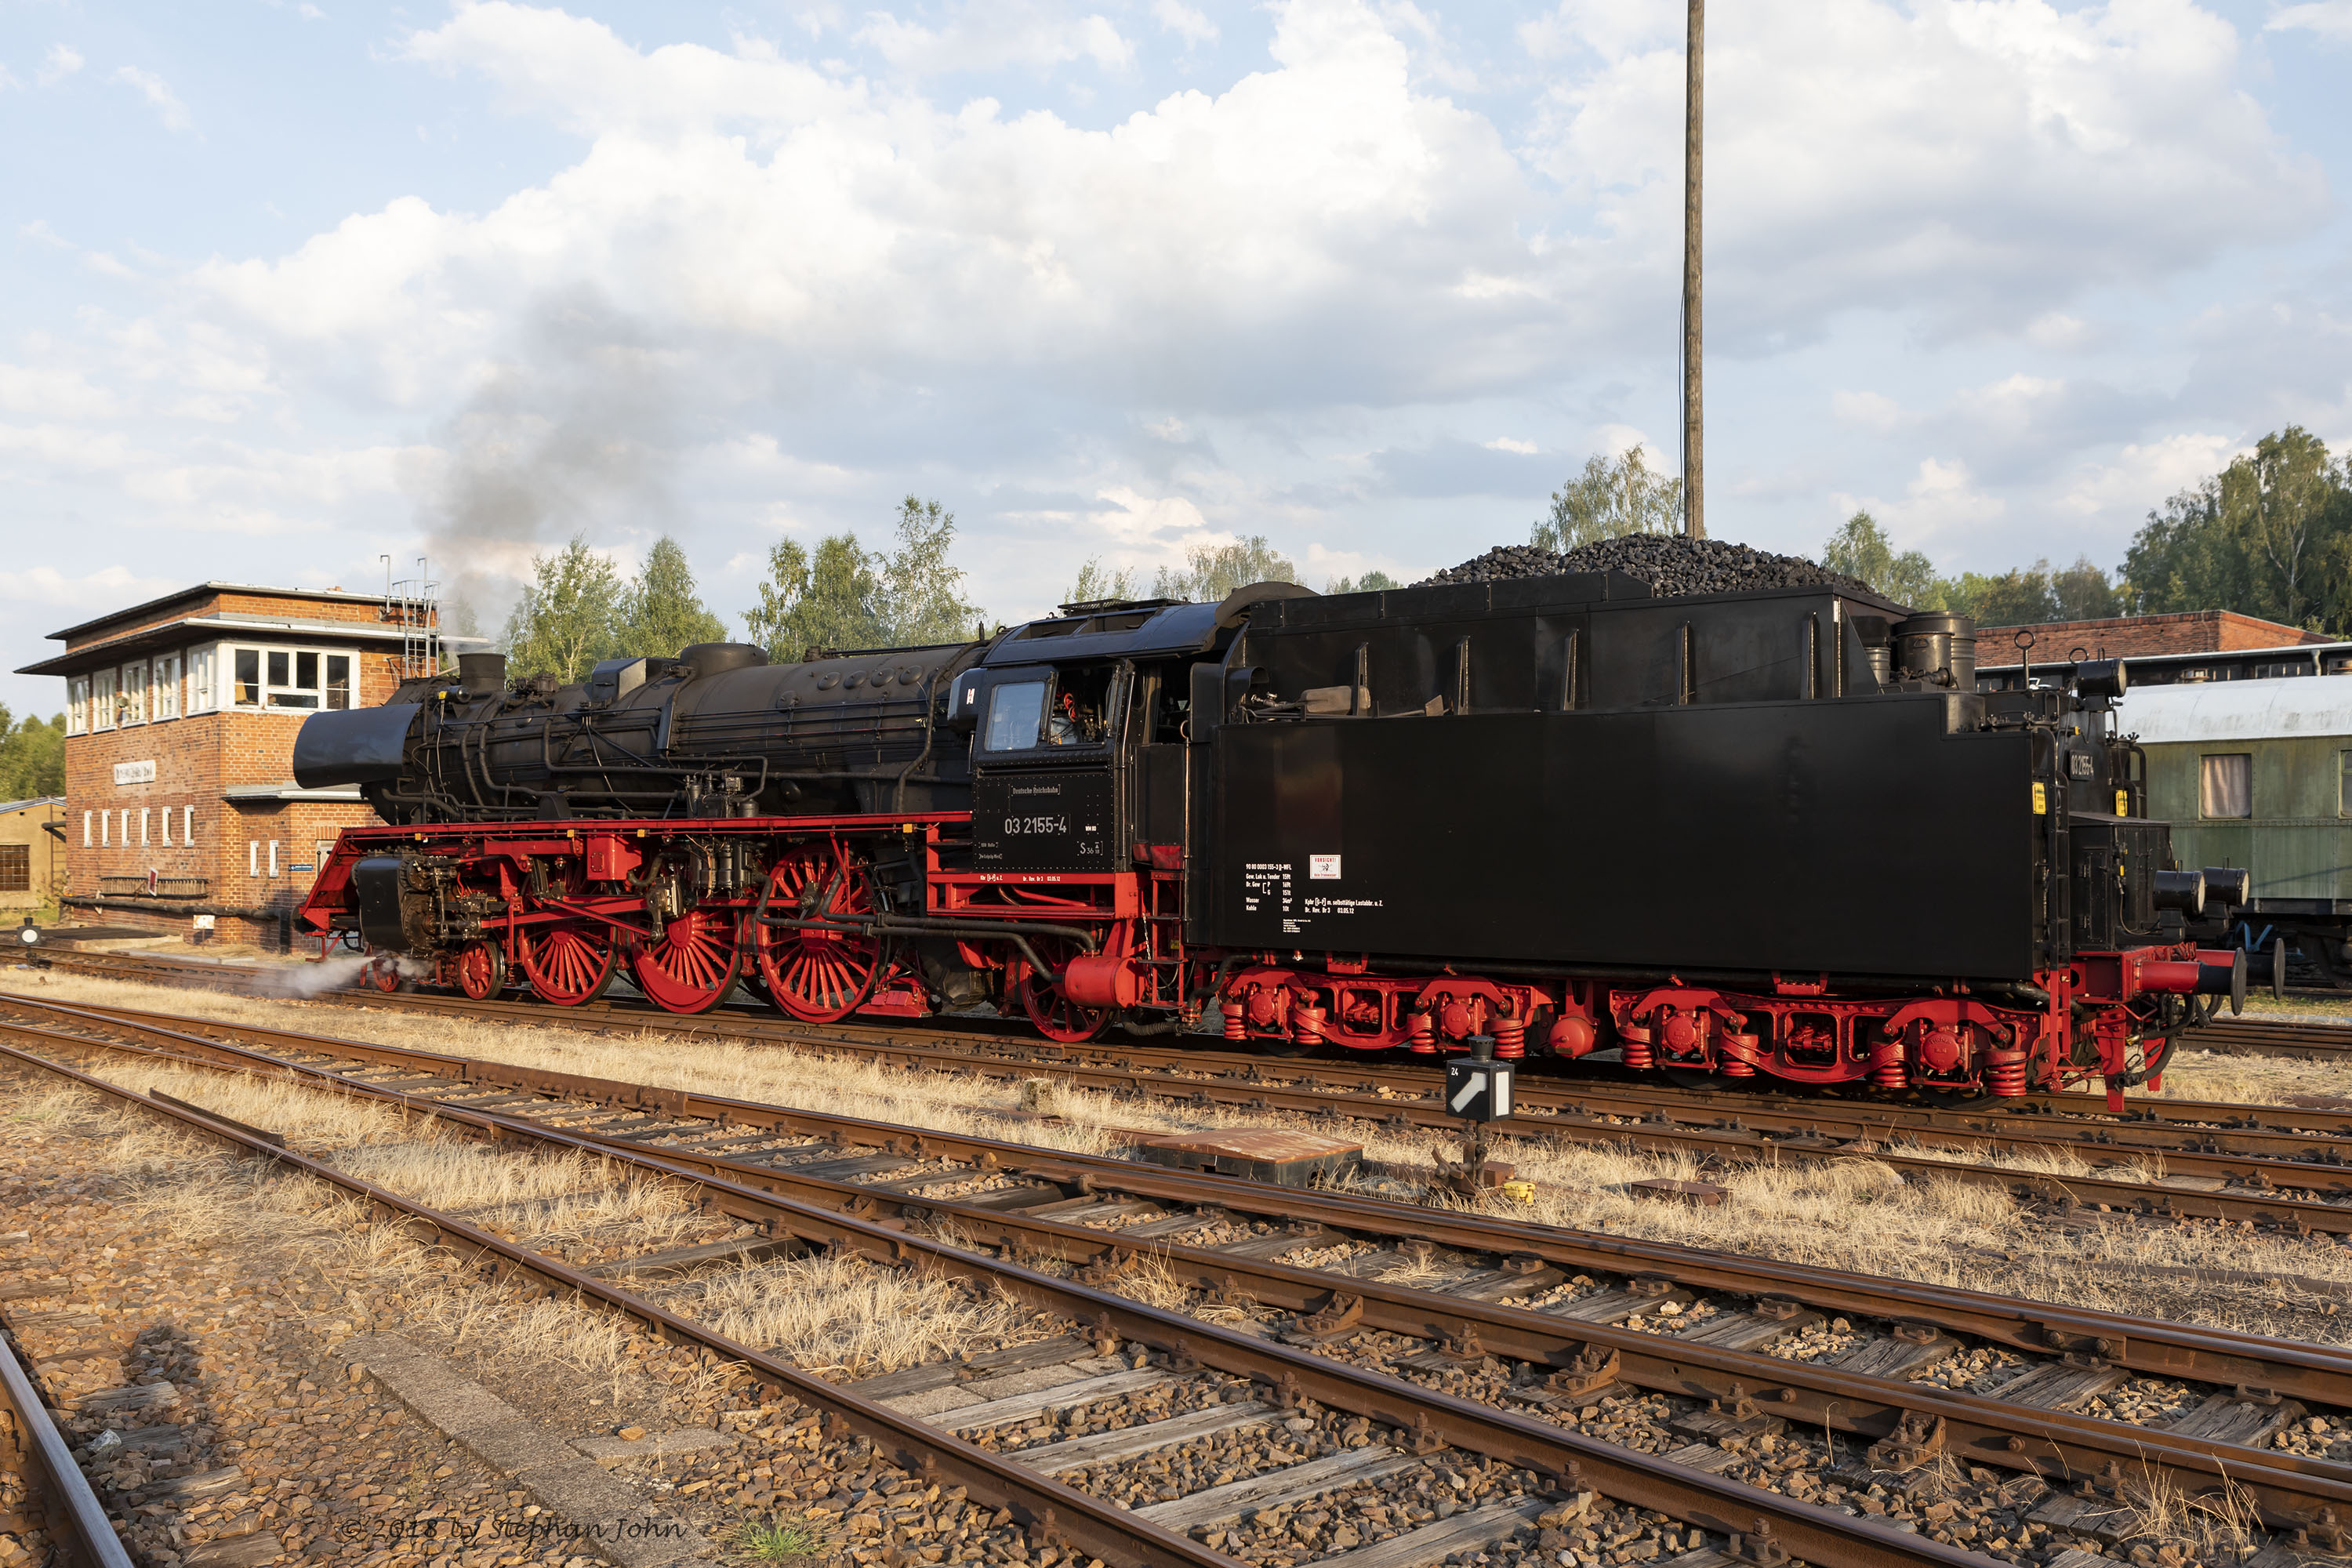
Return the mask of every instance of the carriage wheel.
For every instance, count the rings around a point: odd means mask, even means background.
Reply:
[[[850,1015],[869,997],[883,968],[883,943],[878,937],[850,932],[761,924],[754,936],[757,967],[776,1005],[803,1023],[830,1023]],[[786,854],[771,870],[765,910],[769,914],[816,919],[858,920],[872,914],[873,906],[862,860],[833,847],[813,845]]]
[[[397,955],[380,952],[371,957],[361,972],[366,984],[383,993],[397,993],[407,988],[407,981],[401,972]]]
[[[507,981],[507,967],[504,955],[497,942],[480,942],[470,944],[458,954],[455,967],[458,988],[470,999],[481,1001],[496,997],[503,989]]]
[[[518,938],[524,970],[532,990],[544,1001],[562,1006],[578,1006],[603,996],[616,971],[614,941],[609,928],[584,924],[526,928]]]
[[[1071,1002],[1059,985],[1043,978],[1024,958],[1014,960],[1013,989],[1034,1026],[1047,1038],[1063,1043],[1078,1043],[1091,1038],[1101,1031],[1111,1016],[1110,1010],[1086,1006]],[[1059,938],[1032,937],[1029,943],[1042,960],[1059,968],[1083,951],[1076,943]]]
[[[731,994],[740,968],[740,919],[733,910],[696,908],[666,923],[661,942],[638,944],[631,958],[633,974],[639,988],[660,1007],[676,1014],[699,1014],[716,1007]]]

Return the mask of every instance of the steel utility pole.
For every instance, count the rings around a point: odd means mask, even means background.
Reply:
[[[1686,43],[1686,100],[1684,253],[1681,358],[1683,399],[1682,473],[1685,532],[1691,538],[1704,538],[1701,257],[1704,42],[1704,0],[1688,0]]]

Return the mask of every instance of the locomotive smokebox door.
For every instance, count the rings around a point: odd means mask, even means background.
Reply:
[[[1513,1064],[1492,1059],[1492,1039],[1475,1037],[1471,1059],[1451,1059],[1446,1064],[1446,1098],[1449,1113],[1469,1121],[1483,1122],[1512,1115]]]

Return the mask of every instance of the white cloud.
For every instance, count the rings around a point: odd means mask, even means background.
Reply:
[[[37,565],[0,574],[0,599],[41,606],[46,610],[70,611],[112,609],[151,599],[186,584],[181,578],[140,575],[121,565],[110,565],[89,574],[70,577],[50,566]]]
[[[1457,555],[1525,531],[1523,508],[1594,447],[1675,466],[1670,390],[1682,7],[1571,0],[1525,33],[1559,91],[1523,146],[1529,103],[1468,99],[1428,16],[1387,0],[1282,0],[1233,26],[1268,29],[1263,57],[1203,90],[1141,93],[1119,21],[1164,55],[1219,37],[1190,4],[804,8],[777,40],[634,45],[593,18],[493,0],[399,39],[397,56],[582,142],[570,165],[467,212],[403,195],[278,250],[235,249],[190,269],[110,240],[136,266],[70,247],[37,220],[19,232],[134,287],[87,287],[138,321],[86,315],[79,358],[5,348],[0,473],[71,477],[146,526],[274,535],[323,523],[402,549],[403,531],[454,532],[477,582],[511,581],[560,529],[625,551],[675,519],[728,566],[709,592],[731,609],[773,538],[882,529],[897,495],[936,493],[961,514],[975,589],[993,616],[1040,603],[1088,554],[1147,573],[1193,548],[1264,531],[1297,561],[1349,575],[1467,529]],[[2034,0],[1767,0],[1724,16],[1711,53],[1710,324],[1738,388],[1746,355],[1847,324],[1869,343],[1817,371],[1835,424],[1749,463],[1718,435],[1717,487],[1785,512],[1818,509],[1831,482],[1893,493],[1872,508],[1938,552],[2004,552],[2068,497],[2158,482],[2162,428],[2242,422],[2118,403],[2086,363],[2085,292],[2203,268],[2223,245],[2284,233],[2325,205],[2315,175],[2279,148],[2243,84],[2230,28],[2187,0],[2121,0],[2055,13]],[[927,82],[985,67],[1010,102],[1024,73],[1078,76],[1111,108],[1086,122]],[[1969,324],[2023,355],[2019,374],[1976,349],[1921,372],[1921,340]],[[1710,412],[1738,423],[1740,393],[1718,391]],[[1066,81],[1026,95],[1070,102]]]
[[[1911,422],[1910,417],[1895,400],[1882,394],[1867,391],[1853,392],[1841,390],[1832,394],[1831,404],[1832,416],[1841,422],[1880,432],[1891,431]]]
[[[1948,546],[1961,542],[1950,536],[1994,523],[2007,512],[2004,501],[1976,488],[1965,461],[1923,458],[1901,497],[1890,499],[1835,492],[1830,497],[1836,513],[1842,517],[1860,509],[1870,510],[1901,549]]]
[[[47,50],[36,77],[37,83],[44,88],[55,85],[80,70],[85,63],[83,57],[71,47],[62,44],[55,44]]]
[[[873,14],[855,39],[875,48],[892,67],[921,76],[988,70],[1011,66],[1044,70],[1083,58],[1106,70],[1123,70],[1134,63],[1134,47],[1099,13],[1073,17],[1050,0],[968,0],[953,9],[948,25],[936,28],[901,20],[886,11]]]
[[[0,412],[17,415],[42,415],[53,419],[78,420],[110,417],[120,411],[116,397],[106,389],[91,384],[82,372],[58,364],[13,364],[0,362]]]
[[[2231,246],[2307,232],[2329,205],[2317,164],[2289,153],[2241,79],[2239,37],[2225,19],[2186,0],[2124,0],[2063,10],[2036,0],[1759,0],[1713,17],[1707,40],[1709,308],[1716,342],[1780,342],[1815,332],[1829,314],[1871,305],[1925,312],[1942,331],[2018,330],[2077,293],[2091,280],[2150,279],[2201,264]],[[1568,6],[1543,26],[1601,56],[1597,68],[1563,71],[1528,153],[1629,241],[1638,237],[1647,266],[1669,266],[1680,208],[1681,7],[1641,6],[1624,17]],[[1628,37],[1630,17],[1651,25]]]
[[[2251,445],[2223,435],[2183,431],[2149,443],[2126,445],[2112,462],[2086,465],[2064,491],[2060,502],[2062,510],[2079,517],[2110,516],[2137,523],[2145,513],[2172,495],[2219,471],[2242,451],[2251,450]]]
[[[2081,317],[2053,310],[2026,323],[2024,337],[2036,347],[2053,350],[2071,349],[2084,344],[2090,337],[2090,327]]]
[[[2265,22],[2266,30],[2308,30],[2339,40],[2352,40],[2352,0],[2314,0],[2314,3],[2292,5],[2279,9]]]
[[[190,129],[192,122],[187,110],[166,82],[156,73],[125,65],[115,71],[111,79],[137,89],[156,111],[163,124],[172,132],[184,132]]]
[[[1163,31],[1174,32],[1181,37],[1188,47],[1214,42],[1220,37],[1219,28],[1202,12],[1181,0],[1154,0],[1150,11]]]

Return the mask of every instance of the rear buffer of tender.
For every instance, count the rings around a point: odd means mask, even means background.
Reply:
[[[558,1005],[593,1001],[621,975],[665,1009],[698,1013],[746,989],[796,1017],[918,1016],[989,1003],[1056,1039],[1184,1030],[1216,1005],[1225,1038],[1269,1049],[1460,1050],[1488,1040],[1498,1057],[1615,1055],[1634,1068],[2015,1095],[2097,1076],[2116,1090],[2157,1074],[2173,1037],[2205,1018],[2243,972],[2182,940],[2182,917],[2231,897],[2230,883],[2172,868],[2166,826],[2144,816],[2144,758],[2111,724],[2121,682],[2107,666],[2079,665],[2066,689],[1979,693],[1969,623],[1821,584],[1666,599],[1615,572],[1328,596],[1263,584],[1215,605],[1106,603],[949,647],[825,652],[781,665],[739,644],[604,663],[582,685],[507,679],[496,657],[468,657],[453,679],[408,682],[386,707],[308,720],[296,758],[303,784],[357,783],[389,826],[346,832],[303,910],[317,931],[351,933],[414,973],[481,998],[517,984]]]

